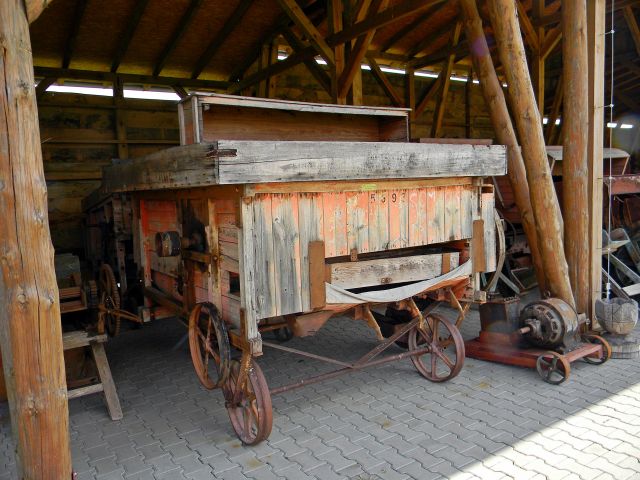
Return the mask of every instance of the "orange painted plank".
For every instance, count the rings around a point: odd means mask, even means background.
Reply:
[[[335,240],[336,236],[336,223],[335,212],[337,204],[336,198],[336,194],[332,192],[326,192],[322,194],[323,206],[323,234],[325,245],[325,253],[326,257],[336,257],[336,244]]]
[[[337,192],[335,195],[334,213],[335,217],[334,221],[335,247],[335,255],[338,256],[346,255],[349,253],[347,235],[347,227],[346,196],[344,192]]]
[[[445,240],[456,240],[461,238],[461,216],[460,212],[461,202],[461,186],[452,186],[446,187],[445,194]]]
[[[388,192],[384,191],[369,192],[369,247],[371,252],[384,250],[388,249],[389,239],[389,211]]]
[[[392,190],[388,192],[389,212],[389,248],[395,249],[398,248],[404,248],[409,246],[409,205],[408,200],[409,190]]]
[[[360,253],[365,253],[369,251],[368,218],[368,192],[347,192],[346,196],[347,220],[347,230],[348,248],[349,252],[354,248]]]

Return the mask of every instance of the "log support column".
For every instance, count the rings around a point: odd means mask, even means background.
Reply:
[[[589,261],[590,257],[589,250],[590,237],[589,232],[589,182],[587,156],[588,138],[588,84],[587,11],[586,0],[564,0],[562,7],[563,63],[563,72],[564,92],[570,101],[564,102],[563,123],[563,159],[562,163],[563,183],[564,240],[570,282],[573,288],[577,311],[582,314],[589,310],[589,292],[590,288]]]
[[[488,0],[488,6],[501,62],[504,67],[517,130],[519,135],[530,192],[531,202],[548,290],[553,295],[574,306],[575,304],[568,275],[568,269],[564,251],[562,218],[547,158],[540,114],[532,86],[523,43],[517,17],[516,6],[514,0]]]
[[[47,195],[40,142],[28,21],[34,21],[48,1],[1,0],[0,5],[0,215],[4,222],[0,231],[0,259],[2,273],[0,289],[0,343],[12,424],[17,450],[18,479],[71,479],[67,397],[62,342],[58,288],[56,282],[47,211]]]
[[[505,96],[494,67],[475,0],[461,0],[460,4],[466,37],[472,53],[473,66],[480,83],[485,101],[498,142],[508,147],[508,177],[522,221],[523,227],[529,243],[538,284],[541,291],[545,290],[546,281],[531,204],[529,189],[522,153],[517,141],[516,134],[508,110]]]

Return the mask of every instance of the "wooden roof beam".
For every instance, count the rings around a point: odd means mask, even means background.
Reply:
[[[207,48],[197,61],[191,76],[192,79],[197,79],[210,62],[228,37],[238,25],[253,2],[252,0],[241,0],[231,15],[226,21],[223,27],[209,44]]]
[[[175,49],[190,25],[198,9],[203,2],[203,0],[192,0],[190,4],[180,20],[169,41],[164,47],[155,64],[152,76],[159,76],[165,65],[168,59]]]
[[[525,40],[529,46],[533,51],[537,51],[540,47],[539,46],[539,39],[535,29],[531,21],[521,0],[517,0],[516,2],[518,13],[518,17],[522,31],[523,31]]]
[[[312,56],[303,60],[303,62],[309,71],[314,77],[321,87],[330,95],[332,94],[331,81],[329,76],[318,64]],[[289,27],[283,29],[282,34],[287,42],[295,52],[302,52],[307,47],[312,48],[304,44]]]
[[[62,67],[65,69],[69,67],[72,56],[76,46],[78,34],[86,8],[89,0],[77,0],[71,25],[63,54]]]
[[[42,96],[51,85],[57,81],[57,77],[46,77],[41,80],[40,81],[36,87],[36,99],[40,99]]]
[[[110,71],[114,74],[118,69],[123,58],[126,53],[144,12],[149,1],[150,0],[138,0],[135,4],[135,6],[125,30],[120,38],[120,41],[116,50]]]
[[[228,82],[211,80],[191,80],[179,78],[167,77],[157,77],[145,75],[131,74],[122,74],[110,72],[103,72],[69,69],[61,69],[46,67],[36,67],[34,69],[35,75],[41,77],[54,77],[58,79],[69,79],[76,80],[95,81],[103,83],[113,83],[116,78],[120,78],[124,83],[150,85],[167,86],[179,85],[186,87],[212,89],[226,89],[228,86]]]
[[[623,9],[624,16],[635,45],[638,55],[640,55],[640,30],[634,13],[632,7],[628,6]]]
[[[425,21],[431,16],[435,9],[434,9],[432,5],[432,8],[419,16],[413,21],[408,25],[401,29],[388,39],[385,43],[380,49],[381,52],[386,52],[407,36],[408,34],[412,32],[416,29]]]
[[[279,4],[288,16],[303,33],[308,37],[309,41],[326,62],[331,66],[335,64],[335,58],[333,49],[327,43],[325,39],[320,33],[295,0],[277,0]]]
[[[338,82],[338,98],[343,97],[347,95],[356,74],[361,68],[362,61],[375,34],[376,30],[372,29],[358,39],[350,54],[347,62]],[[371,4],[369,10],[370,14],[376,14],[380,8],[386,8],[388,4],[388,0],[374,0]]]
[[[368,55],[367,60],[374,78],[378,83],[392,102],[394,106],[399,107],[405,106],[401,97],[391,83],[386,74],[381,69],[373,56]]]
[[[429,46],[436,40],[451,31],[452,25],[448,23],[437,29],[428,35],[419,42],[414,46],[407,52],[407,57],[412,58],[423,51],[423,50]]]
[[[440,89],[440,86],[444,77],[443,72],[440,72],[437,79],[429,86],[420,100],[416,106],[415,111],[415,115],[418,116],[422,114],[425,110],[429,102],[433,99]]]
[[[562,36],[562,31],[560,27],[557,27],[547,32],[546,32],[543,44],[541,46],[540,56],[544,59],[546,59],[559,43]]]

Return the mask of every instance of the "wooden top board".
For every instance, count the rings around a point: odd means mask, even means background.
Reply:
[[[338,105],[301,102],[217,94],[192,94],[178,105],[181,145],[222,140],[320,141],[337,141],[380,142],[401,141],[405,142],[409,140],[408,117],[409,110],[394,108]]]
[[[113,192],[189,188],[215,185],[283,183],[346,180],[405,179],[460,177],[479,177],[504,175],[506,171],[506,148],[499,145],[444,145],[408,143],[366,142],[250,141],[222,141],[170,148],[150,155],[104,168],[102,192]]]

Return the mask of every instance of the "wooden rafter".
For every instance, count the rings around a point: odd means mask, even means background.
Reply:
[[[170,39],[167,43],[156,61],[153,71],[153,76],[159,76],[165,65],[167,60],[174,51],[184,34],[185,34],[203,0],[192,0],[190,4],[180,20]]]
[[[559,26],[547,32],[544,37],[544,41],[541,46],[540,52],[540,56],[545,60],[549,55],[558,45],[562,36],[562,32]]]
[[[293,53],[285,59],[274,64],[267,68],[254,73],[246,78],[234,83],[231,83],[228,88],[228,92],[233,94],[243,90],[271,76],[280,74],[302,63],[306,60],[315,58],[316,51],[314,47],[309,46],[300,51]]]
[[[564,85],[562,77],[560,75],[558,82],[550,113],[548,117],[548,121],[545,135],[546,143],[552,145],[554,144],[556,127],[555,123],[559,116],[560,110],[562,105],[564,93]]]
[[[431,132],[431,137],[436,138],[440,136],[443,119],[450,81],[451,72],[454,64],[456,55],[454,53],[449,55],[445,62],[443,64],[441,75],[444,75],[442,81],[440,88],[440,94],[437,100]],[[457,46],[459,41],[462,28],[462,24],[459,20],[456,24],[451,36],[450,47],[453,48]]]
[[[529,46],[533,51],[537,51],[539,47],[538,35],[535,28],[532,23],[521,0],[517,0],[518,16],[521,28],[524,34],[524,38]]]
[[[234,70],[229,77],[229,82],[235,82],[241,79],[254,62],[258,59],[261,54],[263,45],[272,43],[282,32],[282,29],[294,24],[284,12],[274,23],[265,35],[254,42],[249,50],[250,52],[238,65]],[[314,2],[303,9],[308,18],[312,19],[319,14],[324,13],[323,2]]]
[[[42,96],[51,85],[57,81],[57,77],[45,77],[39,82],[36,88],[36,98],[38,99],[42,97]]]
[[[77,0],[75,7],[72,23],[69,31],[63,55],[62,68],[68,68],[70,64],[72,56],[76,46],[79,29],[89,0]]]
[[[95,81],[103,83],[113,83],[116,77],[121,78],[124,82],[129,83],[148,85],[161,85],[166,86],[181,85],[185,87],[189,87],[205,89],[226,89],[229,82],[208,80],[192,80],[170,77],[157,77],[145,75],[127,74],[70,69],[61,69],[46,67],[34,67],[35,75],[41,77],[54,77],[60,79],[70,79],[91,81]]]
[[[252,0],[241,0],[221,29],[212,40],[198,60],[191,75],[191,79],[197,79],[212,59],[231,33],[233,32],[240,22],[253,2]]]
[[[280,6],[301,31],[308,37],[309,41],[328,64],[333,66],[335,62],[334,51],[327,43],[325,39],[295,0],[277,0]]]
[[[412,32],[416,29],[431,16],[434,10],[433,5],[432,8],[419,16],[409,24],[401,29],[393,35],[382,45],[380,49],[382,52],[386,52],[407,36],[408,34]]]
[[[637,22],[634,12],[631,6],[628,6],[623,9],[624,16],[633,40],[637,51],[640,56],[640,29]]]
[[[451,32],[452,24],[448,23],[437,29],[429,33],[429,34],[407,51],[407,57],[413,58],[435,42],[438,39]]]
[[[129,21],[121,37],[117,48],[114,55],[110,71],[114,73],[117,71],[123,58],[126,53],[148,3],[149,3],[149,0],[138,0],[135,4],[133,12],[131,13]]]
[[[402,107],[404,104],[401,97],[389,80],[386,74],[383,72],[373,56],[367,56],[367,60],[372,74],[385,93],[392,102],[395,107]]]
[[[309,71],[314,77],[321,87],[330,95],[332,91],[331,84],[331,79],[327,73],[320,67],[313,57],[307,57],[303,62]],[[303,52],[307,48],[312,48],[304,44],[288,26],[282,30],[283,36],[294,52]]]
[[[338,84],[338,98],[347,95],[354,77],[361,67],[362,61],[375,34],[375,30],[373,29],[368,31],[365,35],[359,37],[352,49],[342,74],[339,79]],[[389,0],[375,0],[371,3],[370,10],[371,14],[375,14],[380,8],[386,8]]]
[[[428,104],[436,95],[440,90],[440,86],[442,83],[444,77],[443,72],[440,72],[437,79],[428,87],[420,100],[416,105],[415,112],[416,116],[421,115],[425,110]]]
[[[352,40],[373,29],[378,29],[407,17],[416,13],[430,8],[434,5],[442,2],[445,0],[406,0],[397,4],[390,6],[381,12],[356,23],[350,28],[329,36],[326,40],[329,45],[334,45]]]

